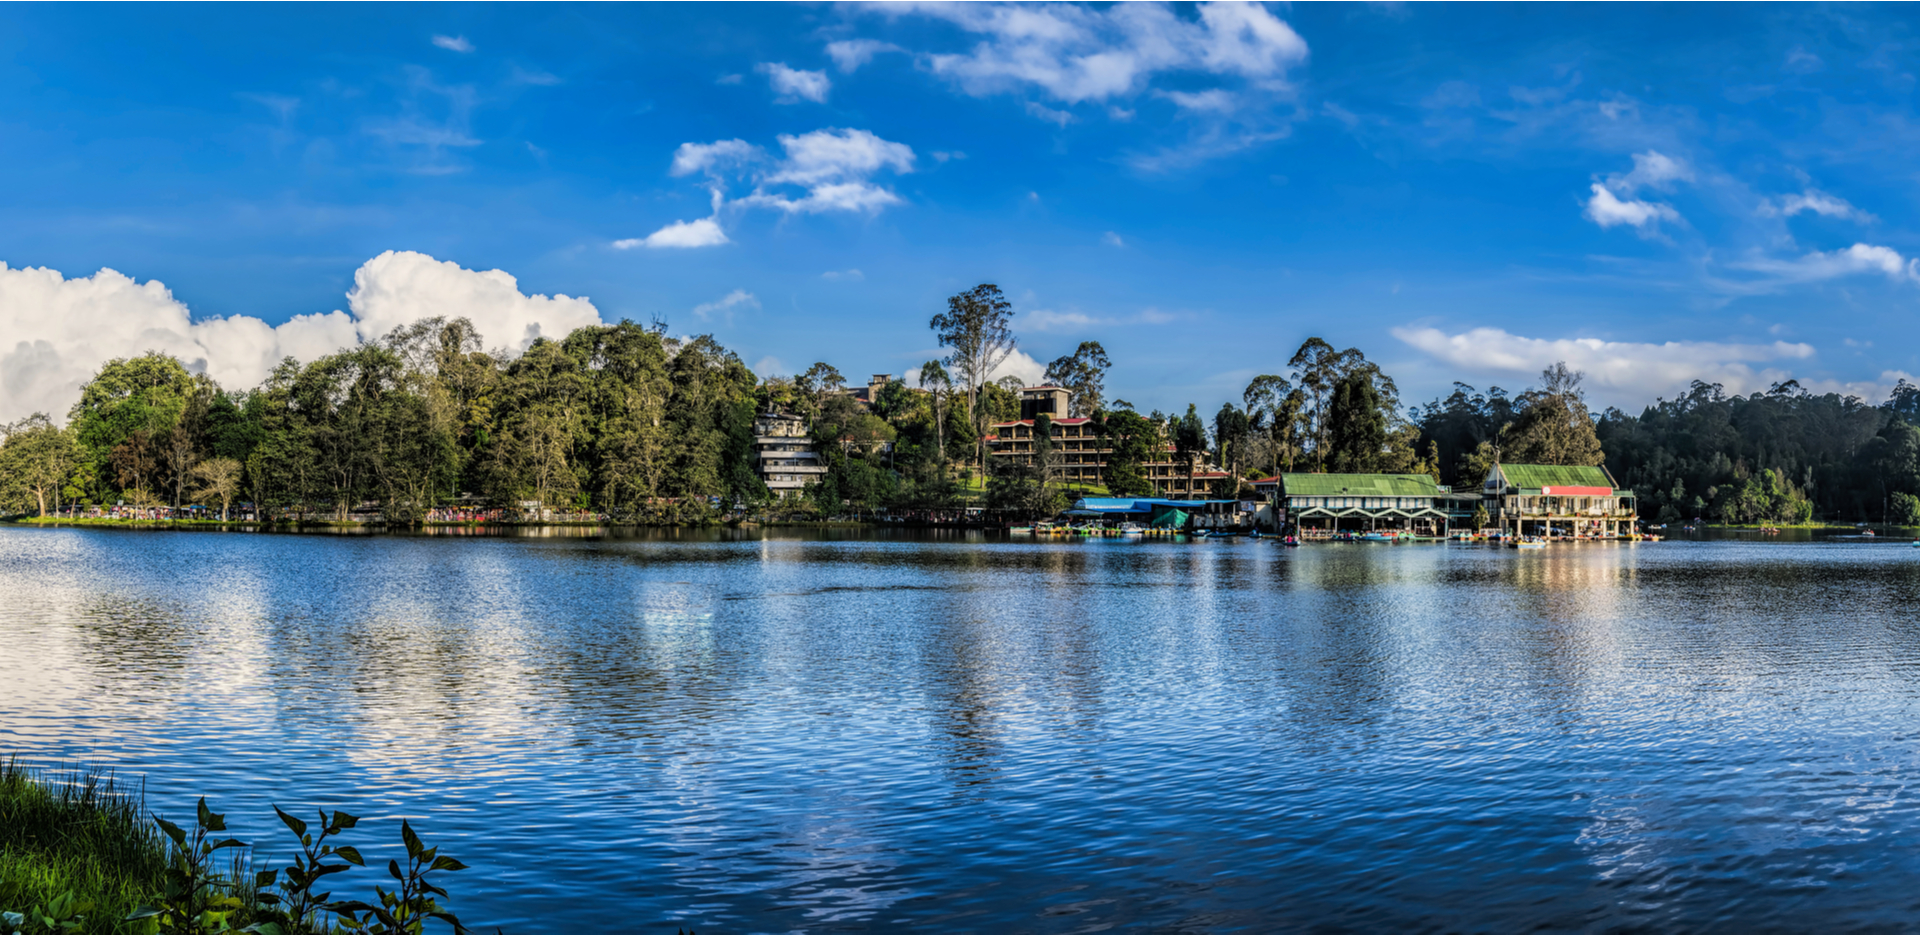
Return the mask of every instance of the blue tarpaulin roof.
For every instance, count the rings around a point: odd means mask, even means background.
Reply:
[[[1211,502],[1237,502],[1233,501],[1176,500],[1154,498],[1089,498],[1078,499],[1073,505],[1073,510],[1102,515],[1125,514],[1131,513],[1150,514],[1156,506],[1183,509],[1191,509],[1203,506]]]

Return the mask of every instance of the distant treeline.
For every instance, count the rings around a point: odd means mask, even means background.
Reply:
[[[996,287],[986,284],[954,296],[929,325],[950,355],[921,364],[912,383],[893,379],[858,401],[837,369],[822,361],[793,377],[758,377],[710,336],[675,340],[659,324],[590,326],[513,353],[487,350],[466,319],[425,319],[377,341],[304,363],[288,358],[254,389],[225,389],[163,353],[110,362],[84,387],[63,428],[43,414],[0,428],[0,512],[46,513],[64,504],[210,505],[224,513],[241,501],[277,519],[342,518],[371,504],[388,522],[416,523],[432,509],[454,505],[583,510],[638,522],[700,522],[742,512],[830,515],[949,510],[965,504],[1043,515],[1069,502],[1062,467],[1084,450],[1039,436],[1026,464],[989,456],[991,427],[1020,417],[1019,379],[991,376],[1015,350],[1011,307]],[[1813,396],[1791,381],[1743,398],[1699,382],[1682,399],[1658,401],[1639,415],[1589,412],[1579,374],[1558,363],[1520,394],[1456,384],[1450,396],[1404,408],[1393,380],[1357,349],[1338,350],[1316,336],[1208,419],[1191,403],[1183,413],[1140,412],[1103,392],[1109,357],[1095,340],[1048,364],[1046,379],[1069,390],[1069,417],[1088,417],[1106,466],[1096,492],[1138,496],[1157,492],[1143,465],[1216,463],[1229,474],[1213,493],[1233,497],[1252,479],[1282,471],[1426,473],[1462,489],[1476,489],[1492,463],[1602,464],[1637,495],[1645,519],[1784,524],[1820,520],[1920,522],[1920,389],[1902,381],[1884,406],[1832,394]],[[775,502],[756,473],[755,415],[766,411],[802,415],[827,472],[801,496]]]

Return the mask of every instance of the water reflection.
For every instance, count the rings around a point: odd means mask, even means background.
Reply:
[[[1907,550],[1856,544],[1681,543],[1566,546],[1528,553],[1461,545],[1278,547],[1260,542],[1011,542],[977,533],[746,530],[646,533],[566,528],[555,535],[223,535],[0,529],[0,583],[13,598],[0,630],[0,743],[35,756],[99,760],[149,774],[156,804],[175,810],[208,793],[254,833],[270,801],[347,806],[378,820],[411,815],[473,867],[462,915],[517,931],[555,930],[540,900],[566,900],[587,929],[675,919],[719,929],[922,928],[1719,928],[1752,920],[1901,928],[1909,916],[1899,888],[1918,869],[1911,732],[1920,670],[1920,562]]]

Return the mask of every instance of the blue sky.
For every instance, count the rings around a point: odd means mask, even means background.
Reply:
[[[1144,408],[1216,407],[1315,333],[1383,362],[1411,404],[1442,394],[1452,380],[1517,389],[1557,358],[1586,370],[1597,401],[1635,409],[1699,376],[1748,392],[1782,379],[1872,396],[1920,366],[1915,350],[1918,43],[1904,7],[1359,5],[1175,7],[649,6],[12,6],[0,11],[0,296],[0,409],[53,408],[106,355],[170,348],[235,383],[284,351],[307,357],[396,320],[473,306],[494,344],[584,321],[664,318],[675,333],[711,332],[765,374],[828,360],[849,375],[905,372],[937,352],[925,323],[950,293],[989,280],[1014,299],[1021,350],[1040,363],[1097,339],[1114,359],[1109,391]]]

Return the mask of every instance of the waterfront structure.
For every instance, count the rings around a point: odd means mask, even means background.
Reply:
[[[1150,527],[1179,530],[1208,529],[1243,529],[1252,523],[1252,516],[1238,500],[1086,497],[1075,501],[1066,514],[1070,517],[1101,520],[1107,523],[1134,522]]]
[[[1448,529],[1448,517],[1440,501],[1445,492],[1430,476],[1418,474],[1333,474],[1289,473],[1278,475],[1278,487],[1285,518],[1307,536],[1324,536],[1342,532],[1398,531],[1415,535],[1444,536]]]
[[[1483,483],[1483,498],[1495,523],[1515,535],[1610,537],[1634,532],[1637,519],[1637,500],[1632,490],[1619,490],[1612,476],[1602,466],[1505,464],[1493,464]]]
[[[1045,384],[1021,389],[1021,419],[992,424],[986,441],[990,455],[1003,463],[1031,465],[1037,416],[1046,415],[1050,420],[1050,438],[1062,482],[1070,485],[1093,486],[1105,484],[1106,457],[1112,452],[1090,418],[1066,416],[1071,392],[1057,385]],[[1232,479],[1230,473],[1204,463],[1195,457],[1190,465],[1171,457],[1141,464],[1140,470],[1161,497],[1199,499],[1211,496],[1216,486]]]
[[[758,414],[754,422],[756,473],[776,497],[785,497],[799,493],[807,484],[819,481],[827,469],[819,454],[815,452],[804,420],[799,416],[777,413]]]

